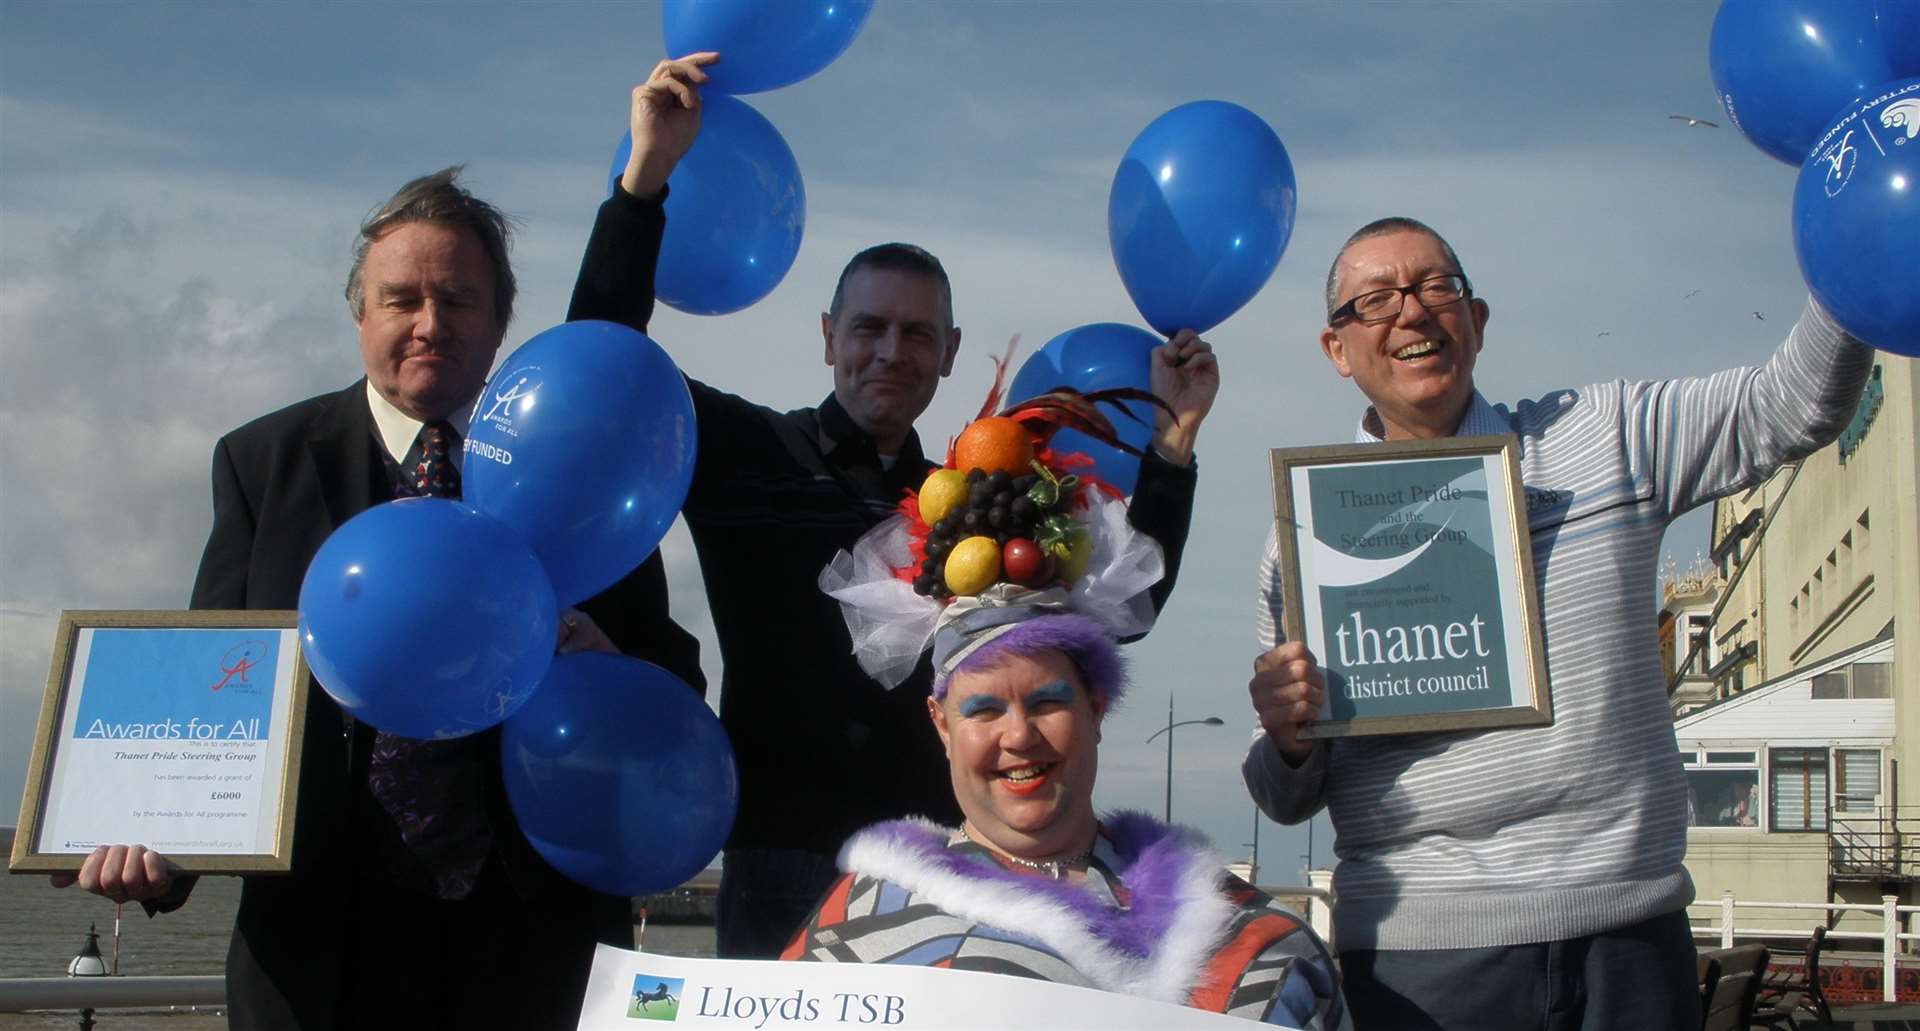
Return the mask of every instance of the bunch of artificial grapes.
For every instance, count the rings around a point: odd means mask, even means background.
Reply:
[[[965,506],[956,508],[931,527],[925,542],[925,560],[913,583],[917,594],[943,599],[951,596],[943,575],[944,561],[955,544],[971,536],[987,536],[1003,547],[1009,539],[1017,537],[1033,538],[1039,520],[1047,514],[1026,495],[1040,478],[1033,473],[1011,478],[1004,470],[987,473],[975,468],[966,474],[969,492]]]

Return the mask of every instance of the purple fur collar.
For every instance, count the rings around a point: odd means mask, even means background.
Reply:
[[[1073,915],[1082,932],[1137,960],[1151,956],[1156,945],[1165,940],[1184,907],[1191,902],[1191,885],[1197,872],[1216,890],[1225,876],[1223,863],[1200,835],[1186,828],[1168,826],[1141,812],[1121,811],[1110,814],[1099,825],[1118,859],[1114,872],[1129,893],[1129,909],[1111,909],[1084,888],[1052,879],[1014,873],[994,861],[948,848],[950,832],[922,822],[903,820],[876,824],[858,833],[848,847],[863,840],[909,853],[919,862],[951,876],[976,883],[1006,885],[1049,899]],[[850,866],[843,850],[841,865],[852,872]]]

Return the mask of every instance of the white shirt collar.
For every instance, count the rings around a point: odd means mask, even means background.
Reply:
[[[370,412],[378,436],[386,450],[396,463],[404,463],[407,454],[412,448],[423,422],[404,413],[379,394],[368,379],[366,390]],[[468,403],[459,406],[445,418],[463,441],[467,435],[473,405]],[[457,467],[460,463],[463,448],[453,447],[451,456]]]
[[[1476,388],[1471,397],[1469,405],[1460,423],[1451,436],[1474,436],[1510,433],[1512,429],[1501,419],[1497,411]],[[1355,438],[1355,443],[1375,443],[1384,440],[1384,428],[1374,407],[1369,404],[1360,419]]]

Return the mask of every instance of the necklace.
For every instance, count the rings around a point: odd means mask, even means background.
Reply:
[[[1049,860],[1035,861],[1022,858],[1003,851],[979,839],[963,824],[960,831],[968,840],[1019,866],[1047,874],[1051,878],[1057,880],[1063,879],[1068,869],[1088,859],[1093,849],[1093,841],[1076,853]]]

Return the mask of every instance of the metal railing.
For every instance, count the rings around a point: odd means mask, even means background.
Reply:
[[[1832,869],[1835,875],[1880,879],[1906,878],[1920,873],[1920,869],[1906,855],[1906,842],[1920,826],[1920,807],[1902,806],[1898,808],[1878,805],[1870,812],[1832,812],[1829,833]]]
[[[1853,912],[1879,915],[1879,930],[1829,929],[1826,935],[1828,941],[1859,940],[1879,943],[1883,1001],[1896,1001],[1897,958],[1902,951],[1901,943],[1920,941],[1920,935],[1902,930],[1913,914],[1920,913],[1920,906],[1899,905],[1899,896],[1882,895],[1880,905],[1855,903],[1817,903],[1737,900],[1731,890],[1725,890],[1717,902],[1698,902],[1688,906],[1689,911],[1703,910],[1717,914],[1719,923],[1693,926],[1694,937],[1717,937],[1721,948],[1733,948],[1737,938],[1774,938],[1805,939],[1810,933],[1807,928],[1787,929],[1738,925],[1736,918],[1740,909],[1777,911],[1788,910],[1818,911],[1821,924],[1829,923],[1829,915]]]
[[[220,975],[196,975],[192,976],[139,976],[57,977],[0,979],[0,1012],[23,1012],[31,1010],[74,1010],[124,1008],[223,1006],[226,1001],[225,977]]]

